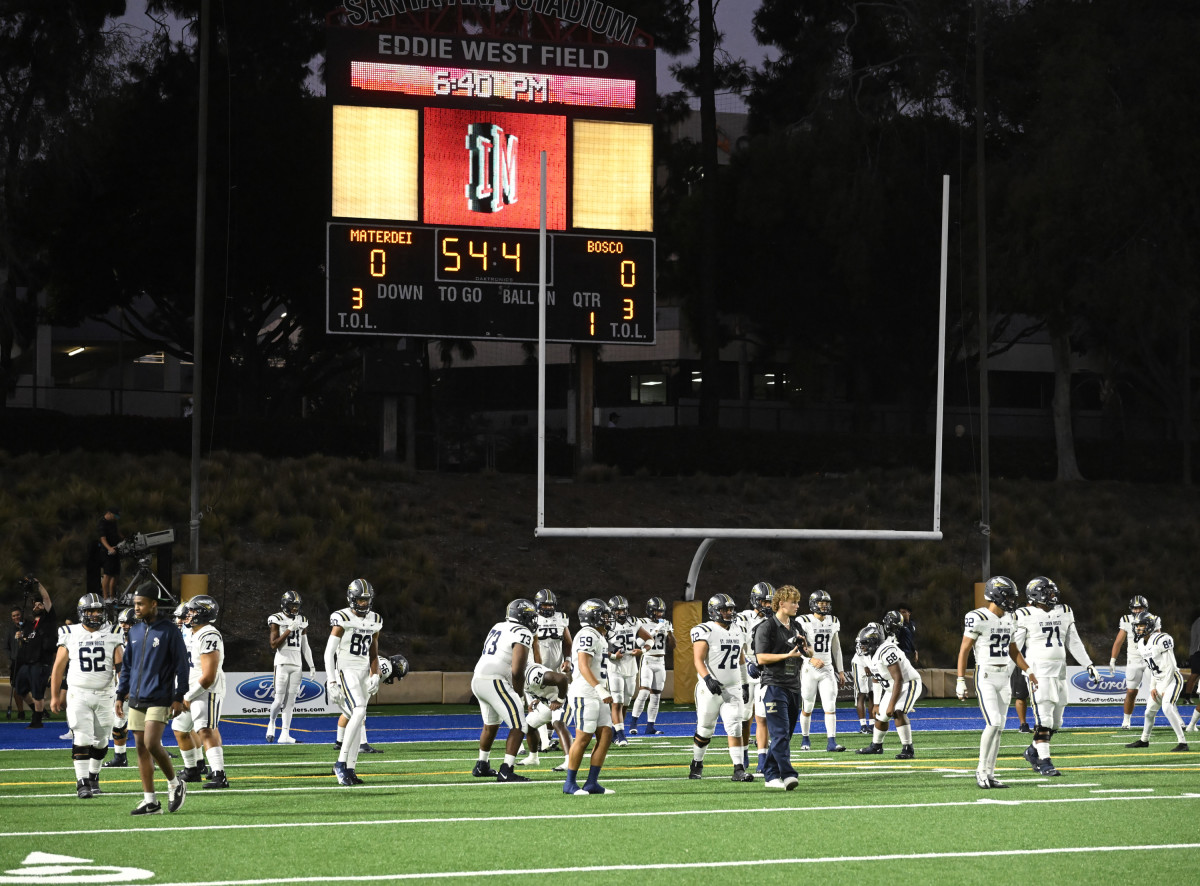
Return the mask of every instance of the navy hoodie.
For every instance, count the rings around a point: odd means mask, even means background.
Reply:
[[[128,643],[124,653],[117,697],[123,701],[128,698],[132,707],[170,706],[174,702],[181,702],[188,689],[190,666],[189,658],[183,635],[168,614],[163,614],[151,625],[140,621],[130,629]]]

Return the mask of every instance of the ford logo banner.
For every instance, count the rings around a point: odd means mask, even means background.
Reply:
[[[1098,693],[1123,697],[1126,691],[1125,674],[1123,670],[1116,670],[1110,677],[1104,669],[1098,669],[1100,677],[1099,682],[1091,680],[1086,670],[1081,670],[1071,676],[1071,683],[1079,690],[1084,693],[1094,694]]]
[[[227,691],[222,713],[230,715],[267,715],[274,701],[274,679],[271,673],[250,673],[242,672],[225,674],[233,691]],[[316,676],[304,675],[301,680],[298,695],[294,703],[295,714],[333,713],[337,711],[337,706],[330,703],[326,696],[325,684],[318,678],[324,674],[319,672]]]
[[[237,685],[235,691],[237,695],[251,702],[268,704],[274,702],[273,675],[261,675],[244,680]],[[325,686],[310,677],[304,677],[301,682],[300,691],[295,702],[302,703],[324,697]]]

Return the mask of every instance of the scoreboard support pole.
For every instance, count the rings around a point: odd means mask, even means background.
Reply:
[[[577,474],[594,462],[594,408],[595,366],[596,346],[582,343],[576,345],[577,370],[574,374],[577,387],[576,400],[578,404],[575,464]]]

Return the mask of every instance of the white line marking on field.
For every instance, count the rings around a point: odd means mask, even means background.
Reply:
[[[1038,786],[1044,788],[1072,788],[1097,787],[1100,783],[1075,783],[1054,781],[1056,782],[1044,782]]]
[[[775,806],[738,810],[747,814],[764,813],[783,813],[793,816],[798,814],[855,811],[874,812],[891,809],[951,808],[972,807],[982,802],[1002,803],[1006,805],[1042,805],[1062,803],[1094,803],[1191,799],[1195,794],[1173,795],[1103,796],[1045,799],[999,800],[974,799],[970,800],[886,805],[868,804],[806,807],[797,805]],[[296,821],[227,825],[167,826],[154,829],[162,831],[248,830],[294,828],[356,827],[387,825],[510,822],[513,818],[506,816],[471,816],[325,821]],[[522,816],[523,821],[545,820],[559,822],[565,819],[605,819],[727,815],[729,810],[722,808],[663,811],[597,812],[592,813],[559,811],[551,814]],[[0,833],[0,839],[54,836],[107,834],[112,833],[129,834],[128,828],[56,830]],[[579,809],[579,802],[568,802],[567,806]],[[261,882],[291,882],[266,880]]]
[[[1092,793],[1097,794],[1114,793],[1153,793],[1155,789],[1151,788],[1121,788],[1119,789],[1100,789],[1089,792]]]
[[[379,882],[494,876],[522,878],[532,875],[656,870],[682,870],[708,868],[741,868],[767,866],[910,860],[927,860],[1094,853],[1200,849],[1200,843],[1179,844],[1013,849],[1004,850],[797,858],[675,863],[624,864],[530,869],[485,870],[367,875],[354,875],[354,882]],[[230,880],[193,881],[160,885],[165,886],[269,886],[276,884],[328,882],[328,876],[316,876]]]

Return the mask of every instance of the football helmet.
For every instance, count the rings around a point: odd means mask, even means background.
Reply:
[[[750,605],[753,610],[764,616],[772,612],[771,605],[773,596],[775,589],[769,582],[758,582],[752,588],[750,594]]]
[[[409,665],[406,658],[399,653],[385,658],[379,657],[380,677],[382,683],[391,683],[395,680],[403,679],[409,673]]]
[[[1145,612],[1149,610],[1148,602],[1146,597],[1141,595],[1136,595],[1129,600],[1129,610],[1132,615],[1136,615],[1140,612]]]
[[[615,595],[608,600],[607,604],[613,615],[615,622],[624,625],[629,616],[629,602],[626,597],[619,595]]]
[[[665,604],[661,597],[651,597],[646,604],[646,611],[647,617],[657,620],[665,617]]]
[[[364,616],[371,611],[375,596],[375,592],[370,582],[365,579],[359,578],[350,583],[346,592],[346,598],[353,612],[359,616]]]
[[[188,624],[193,625],[214,624],[219,614],[219,606],[216,600],[208,595],[197,595],[190,600],[187,605],[191,614]]]
[[[736,605],[733,599],[727,594],[720,593],[712,595],[707,602],[706,610],[709,618],[727,628],[731,625],[736,617]]]
[[[95,629],[100,627],[105,623],[104,603],[99,594],[89,593],[84,595],[79,599],[77,609],[79,620],[84,626]]]
[[[538,613],[531,601],[526,598],[517,598],[510,602],[506,610],[506,620],[515,623],[520,624],[531,630],[536,629]]]
[[[866,656],[874,655],[885,640],[883,627],[878,623],[871,622],[861,629],[856,638],[856,645]]]
[[[292,590],[288,590],[281,596],[280,603],[280,607],[284,614],[294,618],[300,613],[301,601],[301,597],[298,592]]]
[[[1025,591],[1028,603],[1044,605],[1050,608],[1059,602],[1059,590],[1052,580],[1044,576],[1038,576],[1028,582]]]
[[[1136,640],[1144,640],[1156,631],[1157,627],[1157,618],[1147,610],[1135,616],[1132,620],[1133,633]]]
[[[599,598],[590,598],[580,605],[577,614],[580,625],[591,626],[601,630],[606,630],[611,623],[612,614],[607,604]]]
[[[174,621],[177,626],[187,626],[189,619],[190,611],[188,603],[181,603],[174,609],[173,616]]]
[[[812,614],[827,615],[832,614],[832,601],[830,596],[825,590],[818,590],[811,593],[809,599],[809,609]]]
[[[1000,575],[989,578],[985,585],[983,596],[985,600],[996,603],[1006,612],[1012,612],[1018,607],[1019,599],[1019,592],[1014,582],[1005,576]]]
[[[537,614],[545,618],[553,617],[557,611],[557,598],[553,591],[543,588],[536,593],[534,602]]]
[[[896,636],[900,627],[903,625],[903,618],[898,611],[892,610],[885,614],[880,625],[881,629],[885,636],[890,637]]]
[[[117,623],[126,631],[134,625],[138,620],[132,607],[128,607],[121,610],[118,616]]]

